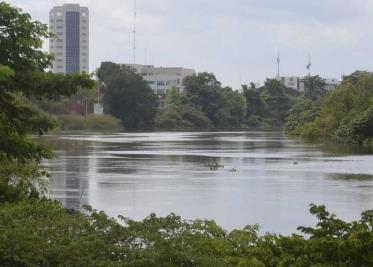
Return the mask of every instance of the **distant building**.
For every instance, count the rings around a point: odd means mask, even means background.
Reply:
[[[289,88],[291,88],[299,92],[304,92],[305,88],[303,81],[303,79],[306,77],[289,76],[291,77],[281,77],[279,78],[281,83],[285,86]],[[325,88],[327,91],[334,90],[337,86],[341,84],[341,81],[338,80],[334,78],[324,78],[325,86]]]
[[[50,40],[49,47],[49,52],[55,55],[55,60],[53,61],[51,71],[55,73],[66,73],[89,72],[89,12],[87,7],[82,7],[78,4],[65,4],[62,6],[53,7],[50,12],[49,17],[49,30],[57,36],[55,38]]]
[[[142,76],[145,81],[147,81],[149,85],[157,95],[165,95],[168,89],[174,86],[180,92],[184,90],[183,79],[188,76],[195,74],[195,70],[191,69],[187,69],[179,67],[155,67],[152,65],[128,64],[123,65],[133,68],[138,74]]]

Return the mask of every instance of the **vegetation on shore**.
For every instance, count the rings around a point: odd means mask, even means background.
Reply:
[[[372,144],[373,136],[373,74],[366,72],[355,72],[349,76],[345,77],[342,84],[335,90],[328,93],[325,97],[321,96],[314,98],[307,98],[295,105],[290,112],[285,125],[285,132],[291,135],[297,136],[314,141],[319,141],[334,142],[344,144]]]
[[[0,11],[1,31],[6,34],[0,35],[0,211],[0,266],[7,266],[269,266],[373,266],[373,210],[363,212],[360,221],[345,222],[328,213],[323,206],[311,206],[310,212],[319,219],[316,227],[298,227],[302,235],[285,236],[272,234],[259,235],[257,226],[248,226],[241,230],[225,231],[212,221],[204,220],[186,221],[175,215],[162,218],[151,215],[139,223],[123,217],[118,218],[122,223],[108,217],[103,213],[87,208],[87,214],[65,209],[58,202],[46,199],[43,194],[48,174],[40,168],[40,162],[51,156],[50,149],[29,139],[31,134],[42,136],[56,125],[50,119],[29,103],[34,98],[58,99],[72,95],[82,88],[91,88],[95,85],[88,74],[67,75],[45,72],[51,61],[51,56],[41,51],[42,39],[49,37],[46,26],[31,20],[30,16],[4,2],[0,2]],[[213,124],[221,120],[208,113],[217,107],[213,106],[203,111]],[[193,103],[199,103],[205,98],[201,95]],[[216,94],[215,88],[209,93]]]
[[[66,114],[64,115],[60,115],[56,117],[58,124],[58,130],[65,131],[88,131],[109,132],[113,132],[121,130],[121,125],[119,120],[109,115],[97,115],[93,114],[86,116],[75,114]]]
[[[109,62],[103,62],[98,71],[98,77],[103,85],[104,97],[104,109],[108,113],[122,121],[122,125],[126,129],[188,130],[225,129],[246,129],[250,127],[279,127],[283,125],[287,113],[299,97],[297,92],[284,86],[278,81],[274,79],[268,79],[263,87],[257,88],[244,85],[241,92],[234,90],[230,87],[223,87],[214,74],[205,72],[186,77],[183,82],[184,88],[183,92],[178,91],[175,87],[168,89],[163,105],[157,109],[159,101],[147,83],[129,67]]]

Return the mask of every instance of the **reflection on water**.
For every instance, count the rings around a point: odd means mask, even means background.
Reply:
[[[260,223],[263,231],[287,233],[294,232],[297,226],[314,224],[314,220],[308,213],[309,203],[324,204],[339,216],[348,220],[357,219],[361,211],[373,208],[373,157],[369,151],[345,150],[302,143],[288,138],[277,132],[221,132],[219,133],[128,133],[108,135],[77,135],[49,136],[48,141],[53,143],[56,150],[56,158],[44,164],[53,174],[50,185],[50,195],[59,200],[67,207],[80,208],[83,204],[88,204],[113,216],[121,214],[128,217],[139,220],[152,213],[164,216],[173,212],[187,219],[200,218],[214,219],[219,224],[228,229],[242,227],[248,224]],[[225,167],[210,168],[211,163],[218,163]]]

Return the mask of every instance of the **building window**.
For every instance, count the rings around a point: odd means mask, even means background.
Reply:
[[[63,42],[63,40],[61,39],[57,39],[57,42]]]
[[[58,16],[62,16],[62,12],[57,12],[56,15]]]
[[[57,49],[62,49],[64,47],[62,46],[57,46]]]
[[[56,55],[58,55],[62,56],[64,54],[61,52],[57,52]]]
[[[148,81],[148,84],[154,85],[155,83],[155,81]]]
[[[157,81],[157,86],[164,86],[165,84],[165,82],[163,81]]]
[[[57,26],[57,29],[63,29],[63,26],[59,26],[61,25]]]
[[[83,17],[87,16],[87,15],[84,11],[82,14]]]
[[[66,12],[66,73],[76,73],[80,72],[80,16],[79,12]]]
[[[57,35],[61,35],[59,36],[63,35],[63,32],[57,32]]]
[[[55,61],[59,62],[63,62],[63,59],[58,59]]]
[[[57,66],[58,69],[62,69],[64,67],[60,65]]]

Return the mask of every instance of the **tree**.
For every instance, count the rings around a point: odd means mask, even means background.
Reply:
[[[304,91],[305,97],[313,101],[317,101],[321,99],[327,92],[325,88],[325,82],[320,76],[316,75],[317,76],[308,76],[303,79],[304,87],[305,87]]]
[[[290,96],[286,94],[286,87],[277,80],[275,79],[267,79],[264,85],[260,90],[260,95],[264,102],[266,106],[267,111],[270,115],[270,116],[276,120],[278,125],[283,124],[287,115],[289,111],[293,105],[294,100]]]
[[[122,66],[109,62],[103,62],[98,71],[98,77],[105,85],[103,93],[104,93],[103,99],[105,112],[121,120],[123,126],[128,129],[146,129],[153,128],[158,105],[157,97],[147,83],[142,77],[134,72],[130,67]]]
[[[359,144],[369,142],[373,137],[372,125],[373,125],[372,117],[373,99],[373,74],[366,72],[355,72],[350,77],[346,77],[341,85],[336,89],[332,91],[323,98],[321,105],[319,116],[317,116],[311,121],[303,125],[298,133],[301,137],[314,140],[333,141],[348,144]]]
[[[18,180],[16,184],[14,178],[38,177],[42,174],[37,167],[41,160],[51,155],[50,150],[40,144],[35,144],[28,136],[32,134],[42,135],[55,126],[54,122],[47,116],[39,112],[35,107],[30,104],[30,99],[36,98],[41,99],[51,99],[58,100],[62,96],[71,96],[81,88],[93,88],[94,82],[88,74],[75,74],[71,75],[55,74],[46,71],[51,64],[52,55],[41,51],[43,40],[50,37],[47,26],[36,21],[32,21],[29,14],[23,13],[21,9],[15,8],[4,2],[0,2],[0,165],[5,165],[9,167],[7,175],[3,176],[0,183],[9,189],[10,183],[18,185],[33,186],[33,183],[24,183]]]
[[[189,76],[185,78],[183,82],[185,90],[186,95],[191,104],[197,109],[202,111],[209,119],[213,124],[214,126],[219,127],[223,126],[221,122],[221,117],[220,117],[224,103],[224,98],[221,92],[221,84],[216,78],[214,74],[210,73],[198,73],[197,75]]]
[[[242,85],[243,93],[243,94],[246,100],[246,115],[248,118],[252,116],[265,116],[267,112],[266,109],[265,104],[261,98],[259,91],[252,87],[248,88],[250,87],[244,85],[243,87]]]
[[[240,128],[243,124],[245,120],[246,111],[245,110],[245,99],[241,94],[229,87],[225,87],[220,90],[224,100],[223,110],[224,112],[221,120],[221,124],[225,127],[232,128]]]

